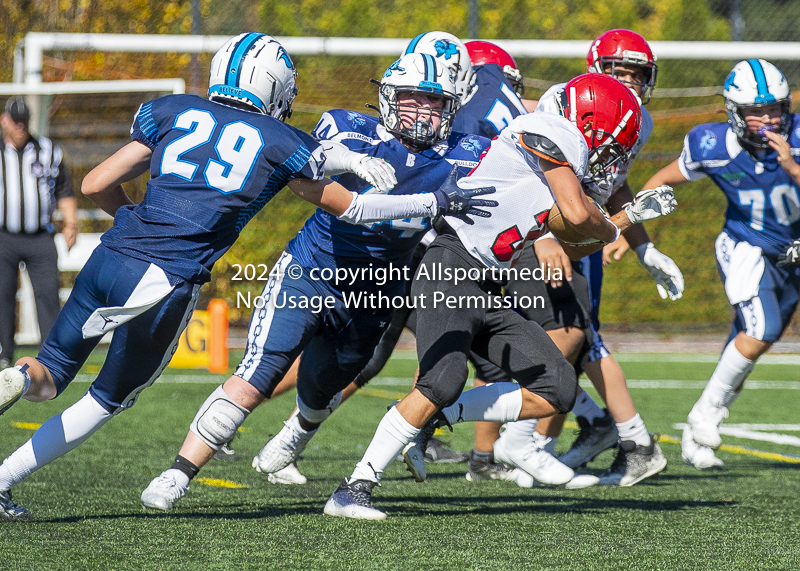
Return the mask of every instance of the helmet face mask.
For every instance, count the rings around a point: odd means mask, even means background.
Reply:
[[[629,160],[630,152],[637,139],[641,121],[641,115],[638,100],[627,86],[606,74],[586,74],[569,81],[560,95],[559,104],[562,115],[573,123],[583,134],[589,150],[585,180],[605,191],[610,191],[613,184],[613,171],[614,167]]]
[[[410,54],[402,56],[387,69],[380,83],[379,96],[379,109],[383,126],[403,141],[417,148],[427,148],[449,137],[454,117],[460,105],[456,96],[454,83],[449,71],[428,54]],[[429,106],[419,101],[415,103],[410,101],[416,95],[418,100],[435,99],[442,101],[441,108]],[[434,118],[439,118],[439,125],[435,124]],[[404,98],[405,104],[399,104]]]
[[[524,90],[523,77],[517,66],[516,62],[510,54],[495,44],[485,41],[470,41],[465,44],[472,64],[473,68],[483,65],[490,64],[496,64],[502,68],[505,76],[520,99],[524,98]]]
[[[454,35],[441,31],[431,31],[419,35],[413,38],[401,56],[414,53],[421,54],[428,54],[434,57],[441,65],[450,70],[455,86],[455,92],[459,99],[461,107],[471,98],[476,79],[468,51],[463,42]]]
[[[593,42],[587,57],[587,71],[614,75],[616,66],[621,65],[641,68],[644,73],[644,80],[641,84],[634,82],[628,84],[637,86],[640,90],[639,96],[643,104],[648,103],[656,84],[658,67],[655,63],[657,59],[646,40],[639,34],[630,30],[622,29],[616,29],[604,33]]]
[[[242,107],[283,120],[291,116],[291,105],[297,93],[296,81],[297,71],[288,54],[281,44],[270,36],[258,33],[245,33],[228,40],[212,59],[209,81],[208,98],[221,103],[230,102],[237,106]]]
[[[785,138],[789,135],[791,94],[784,76],[775,66],[764,60],[753,60],[741,61],[734,66],[725,82],[723,94],[729,124],[739,140],[747,145],[756,149],[770,149],[769,140],[766,135],[765,131],[773,131]],[[771,107],[775,105],[780,105],[780,120],[778,124],[770,126],[760,126],[756,132],[751,131],[745,117],[757,115],[759,109]]]

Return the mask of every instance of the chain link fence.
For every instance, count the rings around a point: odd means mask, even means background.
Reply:
[[[253,29],[275,35],[389,37],[411,37],[425,30],[442,29],[468,38],[471,4],[477,5],[477,35],[483,39],[589,39],[613,27],[630,27],[652,40],[730,40],[736,37],[745,41],[800,41],[800,2],[773,0],[751,1],[693,0],[625,0],[604,7],[563,0],[543,5],[526,0],[512,0],[500,8],[487,2],[421,2],[413,8],[388,0],[322,3],[305,0],[285,4],[276,1],[224,3],[217,0],[197,0],[202,35],[232,35]],[[714,265],[713,242],[722,226],[725,199],[709,180],[688,184],[676,192],[681,206],[673,216],[647,224],[648,231],[659,249],[674,258],[686,277],[686,294],[678,303],[662,302],[653,281],[631,253],[608,268],[601,314],[603,322],[635,328],[640,323],[672,330],[688,326],[724,328],[732,316]],[[656,122],[653,136],[634,166],[629,179],[634,192],[659,169],[678,157],[685,134],[697,124],[726,120],[720,92],[722,84],[734,61],[660,60],[658,86],[648,109]],[[50,137],[63,146],[71,174],[77,185],[89,170],[129,141],[129,125],[139,104],[158,93],[57,95],[49,108]],[[292,57],[299,71],[299,93],[291,123],[309,132],[322,112],[336,107],[366,112],[365,103],[377,104],[377,89],[368,79],[379,78],[393,57],[315,55]],[[45,53],[42,81],[68,81],[181,77],[187,82],[187,92],[203,94],[212,54],[134,54],[63,51]],[[232,282],[233,264],[272,264],[314,209],[286,191],[278,195],[245,229],[240,240],[216,266],[211,284],[203,289],[204,298],[223,297],[232,303],[238,291],[258,293],[260,282]],[[106,33],[190,33],[192,29],[192,2],[175,3],[164,0],[134,2],[138,17],[130,18],[131,10],[102,10],[99,3],[89,2],[82,13],[76,3],[61,16],[28,13],[28,31],[93,32],[92,23],[102,16]],[[526,80],[526,97],[536,99],[553,83],[565,81],[585,71],[585,60],[516,58]],[[794,87],[800,85],[800,62],[776,62]],[[4,80],[9,82],[13,45],[9,43],[25,34],[15,29],[6,39]],[[134,200],[140,200],[146,188],[141,179],[128,186]],[[102,231],[104,221],[84,221],[84,231]],[[232,309],[232,321],[246,322],[250,312]],[[94,207],[81,197],[81,208]]]

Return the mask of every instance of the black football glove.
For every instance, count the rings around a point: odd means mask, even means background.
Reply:
[[[797,239],[786,247],[786,251],[779,256],[776,266],[780,267],[800,265],[800,239]]]
[[[471,189],[460,188],[457,183],[458,166],[454,166],[443,185],[433,193],[436,197],[439,208],[439,215],[455,216],[470,224],[474,222],[468,217],[471,215],[486,218],[491,217],[491,213],[476,207],[497,207],[499,202],[492,200],[475,199],[474,197],[493,193],[497,191],[494,186]]]

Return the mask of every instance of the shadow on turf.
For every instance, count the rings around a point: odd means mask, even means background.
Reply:
[[[393,517],[432,516],[495,515],[499,516],[520,513],[556,514],[602,512],[613,510],[635,510],[647,512],[675,511],[694,508],[731,507],[737,503],[728,501],[676,500],[595,499],[577,498],[573,495],[522,496],[514,495],[483,497],[441,497],[399,496],[390,494],[383,497],[374,497],[375,506]],[[204,520],[220,519],[241,520],[274,518],[296,515],[322,515],[323,502],[315,499],[299,502],[293,507],[266,507],[257,510],[229,512],[213,511],[215,506],[205,506],[210,511],[201,513],[181,511],[169,512],[147,512],[78,516],[33,520],[40,523],[73,523],[89,520],[100,520],[134,519],[149,520],[191,519]],[[228,504],[217,509],[230,509],[236,506]],[[439,510],[439,506],[451,506],[452,509]]]

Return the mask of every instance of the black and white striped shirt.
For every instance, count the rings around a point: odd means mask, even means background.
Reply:
[[[60,198],[75,196],[70,179],[62,165],[62,150],[47,137],[31,138],[23,149],[19,150],[11,143],[6,144],[0,156],[0,228],[10,233],[23,233],[30,234],[46,231],[52,232],[51,216]]]

